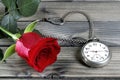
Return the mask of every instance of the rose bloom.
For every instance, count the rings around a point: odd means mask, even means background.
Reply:
[[[20,40],[17,40],[15,49],[19,56],[26,60],[27,63],[32,67],[39,72],[42,72],[45,68],[46,67],[49,65],[50,65],[56,61],[58,53],[60,52],[60,46],[58,44],[57,40],[52,38],[44,38],[39,35],[38,34],[33,32],[28,32],[30,33],[25,33],[18,39]]]

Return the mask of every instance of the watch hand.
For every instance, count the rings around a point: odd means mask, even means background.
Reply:
[[[99,52],[97,51],[89,51],[92,52]]]
[[[92,52],[96,52],[94,53],[101,52],[106,52],[104,51],[89,51]]]

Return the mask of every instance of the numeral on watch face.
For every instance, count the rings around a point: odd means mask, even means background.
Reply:
[[[91,42],[87,44],[84,46],[83,52],[85,56],[86,57],[90,60],[95,61],[102,61],[106,59],[109,55],[109,50],[107,46],[102,43],[98,42]]]

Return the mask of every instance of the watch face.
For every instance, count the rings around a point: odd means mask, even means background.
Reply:
[[[105,44],[98,42],[93,42],[95,41],[91,42],[90,42],[86,44],[83,48],[82,53],[83,57],[84,57],[89,61],[97,63],[104,62],[106,59],[107,61],[110,55],[110,52],[108,48]]]

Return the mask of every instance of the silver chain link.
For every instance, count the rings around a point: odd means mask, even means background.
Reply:
[[[80,11],[71,11],[65,14],[60,18],[60,17],[46,18],[45,18],[39,21],[43,21],[48,22],[55,25],[61,25],[61,26],[65,24],[66,20],[65,20],[69,15],[78,13],[81,14],[86,17],[87,20],[89,24],[89,37],[88,35],[89,40],[92,39],[96,38],[95,37],[93,28],[94,26],[94,24],[90,17],[86,12]],[[57,35],[49,35],[51,34],[40,33],[44,36],[47,37],[52,37],[63,41],[67,41],[80,43],[84,43],[88,40],[81,38],[83,37],[77,36],[80,38],[78,39],[74,39],[74,37],[70,38],[69,39],[64,37],[60,37]]]

